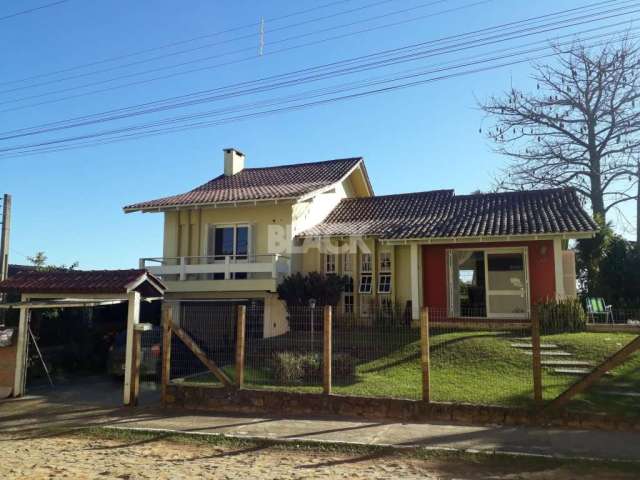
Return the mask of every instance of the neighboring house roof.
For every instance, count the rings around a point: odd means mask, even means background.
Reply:
[[[8,269],[8,277],[11,277],[23,271],[31,271],[36,269],[37,267],[33,265],[27,265],[9,264]]]
[[[150,296],[155,291],[163,292],[166,288],[159,279],[145,270],[133,269],[129,270],[97,270],[93,271],[71,270],[60,271],[56,270],[21,271],[12,277],[0,282],[0,292],[68,294],[121,294],[129,291],[142,289],[141,293],[146,296]]]
[[[597,230],[597,226],[582,207],[574,189],[549,189],[543,190],[465,195],[455,195],[453,190],[444,190],[362,198],[343,199],[323,222],[303,232],[301,236],[327,236],[356,235],[377,236],[387,239],[445,238],[569,233],[574,232],[591,232]]]
[[[221,175],[206,183],[186,193],[130,205],[123,208],[127,212],[176,206],[186,206],[203,205],[227,202],[297,198],[331,185],[341,180],[360,163],[364,169],[364,164],[361,157],[349,158],[310,163],[260,168],[246,168],[232,176]]]

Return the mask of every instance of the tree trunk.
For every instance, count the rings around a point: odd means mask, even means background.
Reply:
[[[636,207],[636,249],[640,251],[640,159],[637,166],[637,186]]]
[[[600,162],[596,155],[596,158],[591,160],[592,170],[590,177],[591,188],[590,189],[590,199],[592,206],[592,211],[594,216],[598,222],[602,222],[602,226],[606,224],[606,213],[602,188],[602,182],[600,170]]]

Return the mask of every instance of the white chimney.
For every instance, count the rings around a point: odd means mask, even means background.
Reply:
[[[244,169],[245,158],[244,154],[234,148],[228,148],[223,150],[224,152],[224,176],[232,176],[238,173]]]

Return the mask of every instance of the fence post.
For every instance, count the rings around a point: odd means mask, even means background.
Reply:
[[[167,389],[170,379],[170,370],[172,335],[173,310],[171,305],[165,303],[163,304],[162,317],[163,335],[162,358],[161,398],[161,402],[163,406],[166,406]]]
[[[246,325],[246,305],[239,305],[237,309],[236,344],[236,352],[235,365],[236,381],[238,389],[243,388],[244,381],[245,349]]]
[[[328,305],[324,307],[324,327],[323,331],[324,335],[323,342],[323,394],[331,394],[332,382],[332,307]]]
[[[532,311],[531,320],[531,333],[532,355],[533,392],[534,396],[534,400],[537,406],[542,405],[542,377],[541,354],[540,321],[539,315],[535,307]]]
[[[427,306],[422,308],[420,318],[420,335],[422,378],[422,397],[424,402],[430,402],[430,364],[429,341],[429,310]]]

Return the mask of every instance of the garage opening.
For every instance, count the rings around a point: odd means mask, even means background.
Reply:
[[[116,304],[87,307],[48,309],[34,309],[31,313],[29,324],[25,393],[31,395],[42,395],[67,403],[88,403],[116,405],[122,404],[122,391],[126,367],[127,317],[128,304],[124,301]],[[140,323],[148,324],[152,328],[141,332],[140,392],[139,404],[158,403],[160,387],[162,331],[160,325],[160,301],[140,303]]]
[[[55,402],[95,404],[114,406],[124,404],[131,405],[159,401],[159,389],[162,355],[162,336],[160,326],[160,309],[165,287],[157,278],[143,270],[117,270],[113,271],[37,271],[23,272],[0,283],[0,291],[7,293],[12,302],[0,305],[1,309],[10,311],[5,317],[6,327],[15,329],[15,369],[11,395],[18,396],[29,394],[43,395]]]

